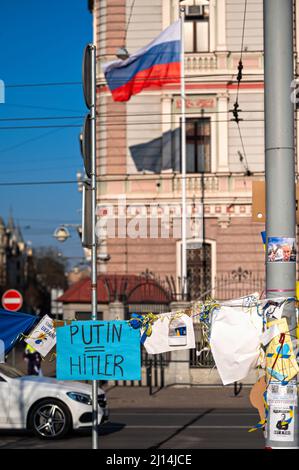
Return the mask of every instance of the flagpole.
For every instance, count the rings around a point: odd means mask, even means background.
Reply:
[[[182,239],[181,262],[181,283],[183,300],[187,300],[187,293],[188,289],[187,282],[187,261],[186,218],[186,146],[186,118],[185,113],[186,113],[185,90],[185,70],[184,51],[185,47],[184,34],[185,7],[181,6],[180,9],[181,42],[181,51],[180,55],[181,71],[181,181],[182,195],[181,193],[182,201]]]

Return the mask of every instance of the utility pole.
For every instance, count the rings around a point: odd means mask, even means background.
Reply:
[[[180,20],[181,42],[180,60],[181,62],[181,186],[182,190],[181,194],[182,202],[182,238],[181,261],[181,276],[182,298],[183,302],[187,300],[188,288],[187,281],[187,214],[186,201],[187,197],[186,190],[186,105],[185,82],[185,55],[184,51],[185,47],[184,34],[185,10],[185,6],[180,6]]]
[[[97,321],[97,248],[96,225],[96,211],[97,197],[96,193],[97,187],[96,176],[96,46],[93,44],[88,44],[85,49],[83,61],[83,83],[84,95],[86,104],[90,111],[85,119],[82,140],[82,150],[84,161],[85,170],[88,180],[85,187],[84,195],[83,216],[85,219],[82,236],[83,246],[91,247],[91,303],[92,309],[91,320]],[[98,384],[96,380],[92,380],[92,449],[98,449]]]
[[[276,237],[296,240],[295,203],[295,170],[294,147],[294,111],[291,99],[291,84],[294,76],[293,25],[293,0],[264,0],[265,95],[265,163],[266,185],[266,232],[267,236],[266,265],[266,286],[267,298],[286,298],[295,297],[296,271],[296,261],[290,261],[270,262],[267,256],[269,243],[269,239]],[[271,431],[277,418],[278,408],[270,400],[266,431],[266,446],[273,448],[298,448],[298,407],[295,405],[293,418],[294,434],[287,439],[273,438]],[[284,307],[283,316],[287,318],[289,330],[295,332],[296,322],[295,302],[289,302]],[[279,381],[275,381],[279,390],[285,386]],[[294,387],[297,380],[290,381]]]

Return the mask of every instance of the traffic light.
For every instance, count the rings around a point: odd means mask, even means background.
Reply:
[[[92,244],[92,193],[90,181],[86,180],[83,184],[82,199],[82,231],[81,238],[82,246],[86,248],[91,248]]]
[[[93,95],[92,70],[92,57],[94,46],[88,43],[84,51],[82,69],[83,89],[84,97],[87,108],[91,109],[95,103],[93,103]],[[92,170],[91,166],[92,150],[92,117],[90,111],[86,116],[84,121],[83,130],[82,134],[80,134],[80,145],[84,163],[85,171],[88,178],[91,178],[91,174]]]
[[[89,111],[85,118],[82,132],[80,135],[80,147],[83,159],[86,176],[83,186],[82,199],[82,245],[87,248],[92,248],[93,232],[95,224],[93,224],[95,217],[92,208],[92,187],[96,185],[95,176],[91,173],[95,172],[95,167],[93,170],[93,160],[95,163],[95,133],[96,105],[95,100],[96,92],[95,73],[96,53],[94,45],[88,44],[84,51],[82,68],[83,90],[85,102]]]

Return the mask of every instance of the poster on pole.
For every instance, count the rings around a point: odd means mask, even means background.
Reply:
[[[275,441],[282,441],[289,442],[294,441],[294,426],[293,409],[286,404],[283,403],[274,405],[270,408],[269,438],[270,440]]]
[[[294,238],[280,237],[268,237],[268,262],[296,262],[296,242]]]
[[[140,335],[138,330],[134,330],[127,321],[75,321],[70,325],[57,328],[57,378],[60,380],[141,380],[141,366]]]

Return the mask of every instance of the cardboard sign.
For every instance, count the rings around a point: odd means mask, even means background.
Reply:
[[[25,339],[25,342],[31,346],[37,351],[44,357],[49,353],[56,343],[56,331],[55,331],[53,319],[46,314],[37,325],[31,332],[28,338]]]
[[[265,376],[263,376],[259,378],[259,379],[253,386],[250,393],[249,398],[251,403],[253,407],[258,409],[260,417],[261,420],[265,420],[266,417],[265,412],[265,408],[264,403],[263,396],[267,388],[266,382],[265,380]]]
[[[283,344],[280,343],[280,335],[273,338],[267,349],[267,382],[275,380],[280,382],[284,381],[288,382],[299,372],[299,368],[295,356],[286,318],[281,318],[283,319],[268,322],[268,327],[277,326],[281,334],[285,334],[285,338]]]
[[[57,378],[61,380],[141,380],[141,372],[140,332],[131,328],[127,321],[75,321],[70,325],[63,327],[57,328]]]

